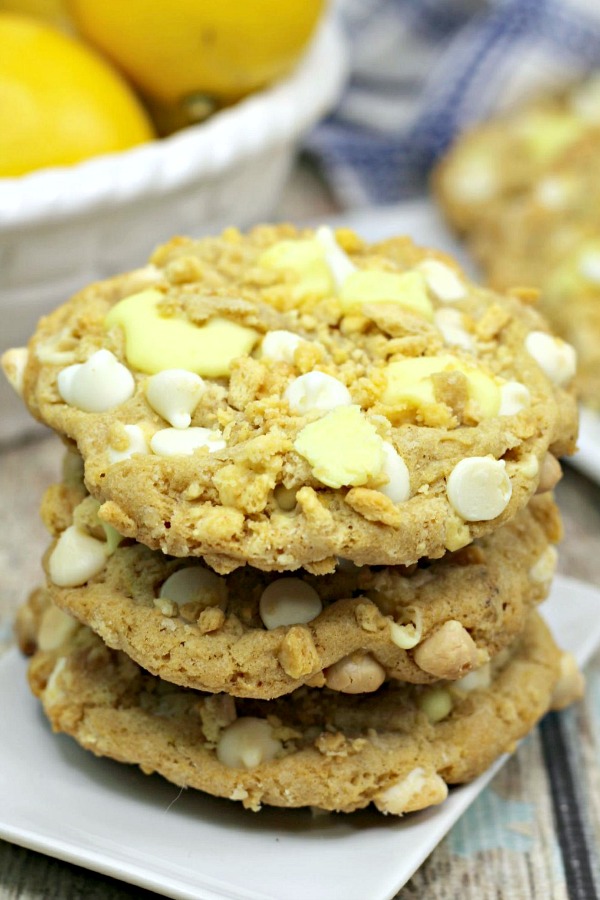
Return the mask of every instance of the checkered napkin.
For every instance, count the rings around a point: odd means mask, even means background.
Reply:
[[[600,65],[600,0],[365,0],[338,0],[337,10],[348,37],[351,56],[351,77],[343,98],[334,113],[310,134],[305,147],[316,159],[337,198],[344,208],[389,203],[416,195],[423,190],[432,163],[445,150],[455,134],[469,124],[508,107],[534,93],[563,84]]]

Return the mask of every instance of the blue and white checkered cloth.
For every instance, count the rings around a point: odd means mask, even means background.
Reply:
[[[349,39],[352,75],[338,108],[309,135],[305,148],[315,157],[339,202],[346,208],[394,202],[422,193],[430,167],[459,131],[471,123],[510,106],[543,89],[557,87],[600,65],[600,0],[366,0],[339,0],[338,11]]]

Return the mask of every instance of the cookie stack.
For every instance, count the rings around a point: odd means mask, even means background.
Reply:
[[[541,289],[541,307],[555,331],[576,348],[579,362],[576,388],[585,406],[600,409],[600,218],[598,198],[600,179],[600,77],[597,73],[557,93],[537,98],[526,105],[478,126],[460,136],[439,165],[433,179],[434,191],[451,226],[467,238],[474,259],[480,264],[487,280],[495,289],[504,290],[518,284]]]
[[[551,490],[561,474],[557,457],[574,450],[577,411],[568,386],[575,371],[573,350],[550,333],[526,294],[499,295],[471,284],[452,259],[400,237],[369,246],[351,231],[262,226],[245,235],[233,230],[202,240],[175,239],[155,252],[148,267],[89,287],[40,322],[28,348],[9,351],[3,360],[6,373],[34,416],[59,433],[68,446],[62,482],[46,491],[41,515],[53,538],[43,562],[48,579],[19,613],[18,632],[23,651],[32,654],[29,680],[55,730],[67,732],[90,751],[157,772],[175,783],[239,801],[254,811],[264,804],[349,811],[369,805],[396,815],[442,802],[450,784],[472,779],[526,734],[551,705],[564,706],[582,690],[573,660],[558,650],[535,608],[549,591],[561,526]]]

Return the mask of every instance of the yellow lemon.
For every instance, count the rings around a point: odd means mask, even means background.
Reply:
[[[186,97],[203,94],[217,99],[219,103],[232,102],[282,76],[296,62],[312,33],[323,8],[324,0],[173,0],[167,3],[161,0],[68,0],[67,5],[76,26],[83,36],[119,65],[128,77],[147,97],[161,104],[180,104]]]
[[[0,12],[11,12],[33,16],[44,19],[59,27],[68,27],[64,0],[0,0]]]
[[[17,176],[41,167],[70,164],[103,153],[121,150],[151,139],[153,132],[146,113],[131,90],[117,73],[93,51],[48,25],[35,19],[6,12],[0,13],[0,176]]]

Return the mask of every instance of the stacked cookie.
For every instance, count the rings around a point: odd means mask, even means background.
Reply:
[[[576,347],[579,363],[576,386],[584,404],[600,409],[600,220],[598,210],[600,175],[600,78],[597,74],[557,94],[536,99],[524,107],[479,126],[459,137],[434,174],[433,189],[450,224],[467,238],[470,249],[490,284],[501,291],[518,284],[541,289],[541,306],[556,332]]]
[[[573,451],[577,424],[569,383],[575,371],[572,348],[552,336],[525,294],[499,295],[473,285],[450,258],[398,238],[370,246],[351,232],[264,226],[244,236],[235,230],[199,241],[176,239],[156,251],[148,267],[90,287],[41,321],[27,349],[8,351],[3,360],[6,373],[34,416],[54,429],[68,445],[63,480],[44,495],[41,514],[53,539],[43,561],[48,581],[22,608],[17,626],[22,648],[31,655],[30,682],[54,728],[69,733],[85,748],[256,809],[262,804],[350,811],[372,803],[385,813],[400,814],[443,801],[449,784],[470,780],[519,740],[551,705],[563,706],[582,690],[572,659],[559,651],[535,609],[550,588],[561,527],[551,491],[561,474],[557,456]]]

